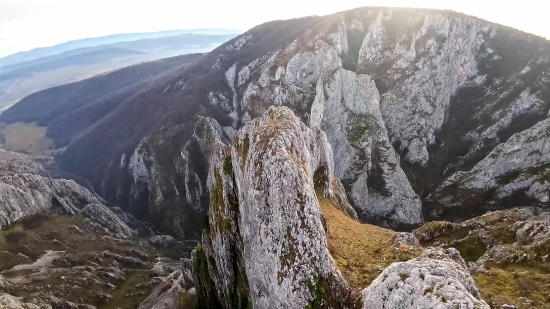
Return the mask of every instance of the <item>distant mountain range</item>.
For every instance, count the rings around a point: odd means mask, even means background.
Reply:
[[[214,29],[196,29],[194,30],[177,30],[149,33],[117,34],[105,37],[76,40],[50,47],[36,49],[11,55],[0,59],[0,112],[28,95],[47,88],[81,80],[105,72],[136,64],[184,54],[209,52],[217,46],[229,40],[238,34],[238,30]]]
[[[177,36],[184,34],[222,35],[234,34],[239,34],[243,31],[226,29],[205,29],[175,30],[145,33],[116,34],[103,37],[90,38],[75,40],[49,47],[37,48],[29,51],[21,52],[8,56],[0,58],[0,69],[6,66],[50,56],[66,52],[71,50],[115,43],[120,42],[134,41],[146,39],[153,39],[163,37]]]

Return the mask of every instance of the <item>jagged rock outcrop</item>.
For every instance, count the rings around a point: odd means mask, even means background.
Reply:
[[[323,40],[322,37],[305,37],[306,43],[298,44],[298,39],[290,44],[284,52],[275,53],[261,66],[254,68],[262,73],[257,82],[253,80],[248,84],[242,98],[241,109],[252,115],[261,114],[261,109],[249,102],[270,102],[287,105],[298,111],[302,119],[309,119],[310,127],[320,127],[326,132],[334,151],[335,173],[345,186],[351,201],[361,219],[393,227],[412,226],[423,223],[420,200],[412,188],[399,164],[400,158],[391,145],[380,108],[380,95],[372,77],[344,69],[342,59],[346,41],[345,30],[331,35],[332,41]],[[293,55],[286,64],[281,62],[288,58]]]
[[[0,152],[0,228],[8,226],[16,221],[35,214],[50,212],[74,215],[81,215],[89,220],[96,228],[107,231],[113,236],[124,238],[136,233],[124,222],[120,218],[128,219],[129,215],[119,209],[117,214],[103,204],[103,200],[89,190],[73,180],[56,178],[55,171],[51,171],[51,159],[37,159],[21,154]]]
[[[130,191],[129,210],[142,218],[146,218],[162,231],[182,239],[198,239],[203,219],[208,207],[208,193],[206,181],[207,170],[210,163],[207,158],[211,141],[218,140],[228,142],[220,125],[213,119],[205,117],[197,117],[191,138],[184,142],[186,133],[186,127],[176,127],[164,130],[142,141],[128,160],[124,154],[121,159],[120,168],[127,168],[130,173],[132,185]],[[120,203],[125,204],[122,193],[118,198]]]
[[[7,294],[0,294],[0,308],[9,309],[39,309],[39,306],[32,304],[22,302],[17,298],[11,295]]]
[[[514,135],[504,143],[498,146],[486,157],[469,171],[455,173],[446,180],[430,195],[426,199],[433,217],[440,217],[443,212],[463,212],[465,208],[477,208],[472,211],[480,211],[479,208],[492,210],[508,206],[522,205],[521,202],[546,207],[550,206],[550,118],[549,118],[520,133]]]
[[[81,215],[90,220],[95,224],[100,226],[106,230],[108,234],[118,238],[126,238],[131,236],[135,234],[135,231],[133,230],[125,223],[112,211],[109,208],[102,204],[94,203],[96,204],[88,204],[79,212],[77,214]]]
[[[334,180],[332,151],[324,133],[316,128],[310,129],[297,118],[288,108],[269,108],[262,118],[254,120],[237,133],[233,146],[229,147],[220,142],[211,146],[218,149],[211,158],[211,167],[209,177],[211,196],[208,225],[203,233],[202,245],[194,251],[194,270],[200,304],[204,306],[230,308],[250,306],[254,308],[301,308],[306,307],[347,308],[351,305],[350,288],[340,273],[327,248],[327,241],[318,199],[319,195],[336,201],[333,186]]]
[[[161,247],[167,247],[178,241],[176,239],[169,235],[157,235],[152,237],[147,241],[151,244],[151,245],[158,248]]]
[[[406,262],[394,263],[383,271],[377,279],[367,288],[363,290],[363,309],[377,309],[390,308],[394,309],[409,308],[477,308],[490,309],[490,306],[480,299],[480,294],[459,252],[455,249],[428,248],[417,258]]]
[[[47,210],[52,210],[74,215],[87,205],[92,203],[101,205],[101,201],[92,194],[89,191],[72,180],[54,179],[34,174],[23,173],[19,174],[0,177],[0,227],[6,226],[13,222],[26,216],[46,211]]]

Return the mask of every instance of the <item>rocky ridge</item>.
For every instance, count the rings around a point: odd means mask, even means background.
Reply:
[[[86,188],[71,180],[54,178],[48,174],[47,169],[38,161],[28,156],[4,152],[0,154],[0,163],[3,167],[0,179],[0,228],[3,228],[28,216],[47,212],[51,212],[70,215],[80,215],[91,220],[95,224],[111,233],[126,237],[136,233],[110,209],[104,205],[102,200]]]
[[[309,304],[323,303],[330,307],[350,303],[350,289],[331,258],[326,245],[326,233],[323,227],[320,207],[316,197],[316,191],[329,197],[334,196],[331,151],[325,135],[319,129],[310,129],[298,120],[289,109],[272,108],[262,118],[253,121],[237,134],[234,145],[230,148],[218,141],[218,150],[211,159],[212,166],[209,176],[211,186],[211,200],[208,229],[203,233],[202,247],[195,251],[195,275],[200,286],[199,295],[216,299],[225,308],[236,306],[251,306],[257,308],[305,307]],[[199,267],[201,263],[207,263],[207,270]],[[213,282],[211,286],[203,286],[209,281]],[[318,240],[312,244],[311,239]],[[216,294],[208,295],[209,291]]]
[[[489,155],[468,171],[455,173],[448,178],[425,199],[430,202],[431,209],[435,218],[442,212],[451,211],[459,207],[461,212],[466,207],[477,207],[479,212],[497,209],[507,206],[521,205],[522,201],[528,205],[548,206],[550,201],[550,119],[546,119],[521,133],[517,133],[491,151]]]
[[[391,265],[363,293],[363,305],[356,303],[358,299],[342,275],[329,249],[328,239],[332,229],[338,228],[322,210],[323,207],[333,207],[350,221],[354,216],[347,216],[351,209],[344,194],[335,186],[339,181],[334,177],[332,153],[325,134],[317,128],[308,128],[288,108],[271,108],[263,116],[252,121],[237,133],[233,146],[227,146],[219,140],[212,141],[211,166],[209,173],[211,200],[208,215],[208,223],[203,233],[202,243],[193,253],[193,269],[199,308],[372,308],[374,303],[381,308],[390,308],[399,303],[406,309],[405,302],[435,306],[474,305],[480,308],[489,308],[481,299],[458,250],[429,249],[418,259]],[[387,239],[388,246],[414,246],[418,243],[411,234],[388,232]],[[404,279],[408,284],[389,289],[383,285],[387,277]],[[406,268],[409,281],[400,276]],[[410,296],[410,300],[403,300],[403,293]],[[430,284],[438,287],[426,292]],[[411,295],[408,287],[416,291]],[[420,272],[427,272],[425,279]],[[331,206],[325,206],[328,200]],[[383,297],[376,293],[385,293]]]

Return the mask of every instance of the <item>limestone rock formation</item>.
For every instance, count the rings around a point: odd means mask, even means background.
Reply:
[[[119,218],[127,219],[131,217],[119,208],[116,213],[104,205],[101,198],[73,180],[59,178],[51,169],[51,161],[46,159],[39,160],[23,154],[0,152],[0,228],[4,228],[17,221],[32,215],[47,212],[75,215],[81,215],[86,218],[99,229],[104,230],[116,237],[128,237],[136,233]]]
[[[363,309],[377,309],[390,308],[394,309],[407,308],[480,308],[487,309],[491,308],[485,302],[480,299],[480,295],[459,252],[455,249],[428,248],[417,258],[406,262],[396,263],[385,269],[380,275],[369,287],[363,290]]]
[[[175,127],[160,132],[142,141],[135,150],[126,163],[126,157],[121,157],[121,166],[126,169],[126,164],[131,176],[130,202],[130,211],[140,218],[146,218],[162,231],[183,240],[198,239],[202,221],[208,207],[208,193],[206,181],[206,176],[209,164],[208,157],[210,144],[215,140],[228,142],[220,125],[213,119],[205,117],[199,117],[194,126],[191,138],[184,142],[183,137],[187,134],[184,127]],[[124,194],[118,197],[120,203],[124,203]]]
[[[195,279],[199,299],[204,306],[232,308],[250,305],[254,308],[288,308],[312,306],[320,306],[328,308],[347,308],[350,304],[350,289],[337,268],[329,252],[318,199],[319,195],[336,200],[333,185],[334,179],[332,151],[324,133],[316,128],[310,129],[297,118],[288,108],[269,108],[264,116],[253,121],[237,133],[233,146],[229,147],[220,142],[212,147],[219,149],[213,157],[209,178],[211,186],[211,200],[208,225],[203,234],[202,245],[194,251]]]
[[[446,212],[463,212],[466,207],[484,208],[489,210],[506,206],[522,206],[521,201],[531,201],[530,205],[550,206],[550,118],[549,118],[520,133],[514,135],[504,143],[498,146],[486,157],[469,171],[455,173],[446,180],[427,198],[433,216],[437,217]]]
[[[97,204],[101,204],[100,200],[83,187],[71,180],[58,179],[54,179],[39,175],[25,173],[0,177],[0,227],[4,227],[17,220],[23,217],[48,210],[52,210],[74,215],[87,205],[92,203]]]
[[[176,242],[178,241],[170,235],[157,235],[152,237],[147,241],[151,244],[151,245],[158,248],[159,247],[167,247]]]
[[[37,305],[26,303],[21,302],[19,299],[11,295],[2,293],[1,295],[0,293],[0,308],[9,309],[40,309]]]
[[[98,225],[108,231],[107,233],[115,237],[120,238],[126,238],[131,236],[136,233],[113,212],[109,208],[102,204],[95,203],[86,205],[81,211],[77,213],[92,221],[93,223]]]
[[[247,102],[270,102],[287,105],[298,111],[302,119],[308,120],[311,127],[321,127],[326,133],[334,152],[335,174],[344,183],[351,201],[361,219],[391,227],[414,226],[423,223],[420,201],[400,166],[400,159],[391,144],[380,107],[380,94],[372,77],[366,74],[360,74],[343,68],[341,46],[327,43],[321,37],[311,38],[306,36],[306,46],[297,49],[297,40],[292,43],[284,53],[276,53],[258,69],[262,74],[258,81],[251,81],[244,92],[241,108],[253,115],[261,114],[261,109]],[[338,42],[346,41],[345,32],[338,32],[333,35],[334,39],[339,36]],[[281,59],[289,57],[288,53],[293,55],[285,66],[281,66]],[[270,76],[270,72],[275,72],[275,76]],[[303,104],[309,101],[313,103]]]

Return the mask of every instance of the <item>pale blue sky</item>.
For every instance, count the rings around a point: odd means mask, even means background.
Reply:
[[[75,39],[121,33],[138,32],[148,32],[164,30],[199,28],[225,28],[246,30],[258,24],[275,19],[285,19],[313,15],[323,15],[367,5],[421,7],[451,9],[550,38],[550,24],[548,16],[549,5],[543,0],[502,1],[486,0],[361,0],[319,0],[311,1],[289,0],[265,1],[234,0],[230,1],[210,0],[150,0],[146,1],[140,0],[0,0],[0,57],[20,51],[57,44]]]

